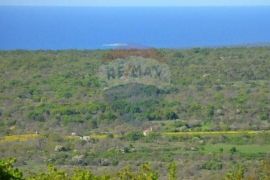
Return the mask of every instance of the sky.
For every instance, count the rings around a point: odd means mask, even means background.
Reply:
[[[10,6],[14,5],[19,6],[75,6],[270,6],[270,0],[0,0],[0,5]]]

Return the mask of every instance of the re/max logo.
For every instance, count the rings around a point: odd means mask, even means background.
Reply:
[[[145,77],[158,79],[162,80],[163,70],[163,68],[158,65],[148,66],[140,64],[126,63],[127,64],[121,63],[114,67],[108,67],[106,68],[107,80],[115,79],[132,78],[141,78]]]
[[[170,84],[170,70],[169,66],[165,63],[161,63],[154,59],[139,57],[130,57],[125,59],[118,59],[102,65],[100,66],[98,74],[101,80],[105,82],[106,86],[110,87],[115,86],[122,84],[135,83],[140,83],[149,85],[153,85],[161,87],[162,86],[166,86]]]

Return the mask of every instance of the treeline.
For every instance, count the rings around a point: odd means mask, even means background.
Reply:
[[[157,180],[159,176],[158,173],[153,170],[149,164],[144,164],[136,171],[128,167],[125,168],[113,175],[94,175],[91,171],[84,169],[76,169],[71,171],[67,170],[61,170],[51,165],[48,166],[48,171],[41,173],[33,173],[26,178],[21,171],[13,166],[15,159],[9,159],[7,160],[0,160],[0,179],[3,180],[108,180],[112,179],[131,180]],[[176,166],[173,162],[168,168],[168,178],[171,180],[176,180]]]
[[[94,175],[90,170],[77,168],[73,170],[61,170],[57,168],[50,164],[46,172],[38,173],[32,173],[26,177],[20,170],[14,167],[14,164],[16,160],[11,158],[12,159],[0,160],[0,179],[3,180],[109,180],[113,179],[118,180],[158,180],[159,176],[158,172],[154,171],[148,163],[141,165],[139,169],[135,170],[128,167],[124,168],[113,175]],[[243,165],[238,164],[228,171],[222,179],[227,180],[245,180],[243,179],[256,180],[258,179],[263,180],[269,180],[270,176],[270,161],[264,160],[258,168],[254,168],[257,170],[250,172],[248,172]],[[175,162],[173,162],[168,166],[167,180],[177,180],[177,167]]]

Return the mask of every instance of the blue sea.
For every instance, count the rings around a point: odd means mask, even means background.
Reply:
[[[6,7],[2,6],[0,9],[0,50],[29,49],[27,50],[48,49],[97,49],[112,48],[120,46],[149,48],[147,47],[160,48],[177,48],[208,47],[249,45],[257,45],[270,43],[270,7],[174,7],[159,8],[141,7],[117,7],[111,8],[100,7],[96,8],[92,7]]]

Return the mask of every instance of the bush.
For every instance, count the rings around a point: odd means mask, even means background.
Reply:
[[[244,178],[244,174],[245,170],[244,172],[244,167],[240,165],[238,165],[234,167],[231,171],[226,174],[225,180],[243,180]]]
[[[105,176],[107,175],[101,176],[97,176],[93,175],[91,171],[84,170],[80,169],[78,169],[73,172],[73,176],[69,179],[72,180],[107,180],[111,179],[110,176]]]
[[[0,160],[0,179],[3,180],[19,180],[23,179],[23,173],[18,170],[17,168],[14,168],[13,164],[14,164],[16,160],[11,158],[11,159],[4,160]]]
[[[237,151],[236,147],[232,147],[230,150],[231,154],[233,154],[237,152]]]
[[[178,119],[178,115],[174,112],[169,112],[166,114],[166,118],[170,120],[174,120]]]
[[[96,176],[90,171],[83,169],[78,169],[66,171],[58,169],[52,165],[48,165],[48,169],[46,172],[38,173],[31,173],[30,177],[25,178],[22,173],[18,169],[13,167],[13,163],[15,162],[15,159],[10,159],[6,160],[0,160],[0,180],[25,180],[23,179],[31,180],[106,180],[115,179],[146,180],[157,180],[159,176],[157,172],[156,172],[151,168],[150,164],[146,163],[141,166],[139,170],[134,171],[127,167],[119,171],[116,175],[110,176],[106,175]],[[177,179],[176,176],[176,167],[174,162],[169,167],[170,174],[171,180]],[[115,165],[119,164],[117,160],[114,164]]]
[[[129,167],[124,169],[117,174],[118,178],[124,180],[128,179],[133,180],[157,180],[159,176],[158,177],[158,173],[152,170],[149,164],[145,163],[147,164],[143,164],[138,172],[132,172],[132,171]]]
[[[172,180],[176,180],[177,179],[176,174],[176,164],[177,163],[173,162],[169,165],[168,169],[169,177],[168,175],[169,178],[167,179]]]
[[[161,133],[153,132],[150,133],[150,134],[145,137],[145,141],[148,142],[152,142],[158,140],[162,137]]]
[[[211,170],[218,170],[222,169],[223,166],[221,161],[217,160],[211,160],[206,162],[202,165],[202,169]]]
[[[55,167],[51,165],[49,165],[48,168],[48,172],[39,174],[35,174],[35,175],[29,178],[29,180],[68,180],[68,174],[66,172],[59,170]]]
[[[144,137],[143,133],[141,132],[132,132],[126,135],[126,139],[130,141],[135,141],[139,140]]]
[[[32,120],[37,121],[42,121],[40,122],[45,121],[45,116],[44,118],[43,112],[33,112],[29,113],[28,117]]]
[[[270,179],[270,159],[266,160],[262,161],[262,162],[259,168],[259,172],[258,175],[261,176],[257,179]]]

